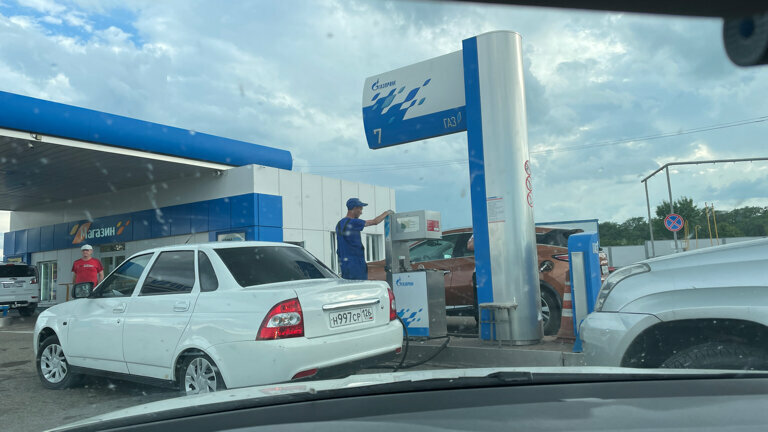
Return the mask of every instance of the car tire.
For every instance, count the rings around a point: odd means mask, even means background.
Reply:
[[[187,356],[183,362],[179,371],[179,388],[182,395],[190,395],[204,393],[209,393],[227,389],[217,366],[210,357],[202,353],[195,353]]]
[[[20,308],[17,309],[21,317],[28,317],[32,316],[35,311],[37,307],[37,304],[30,304],[30,305]]]
[[[39,349],[36,358],[36,366],[37,372],[43,386],[48,389],[57,390],[68,388],[76,385],[81,376],[73,373],[58,339],[56,336],[49,336],[44,340]]]
[[[560,328],[562,311],[557,299],[551,291],[541,285],[540,289],[541,293],[541,304],[543,321],[544,335],[556,335]]]
[[[727,369],[750,370],[768,370],[768,354],[765,350],[758,348],[736,343],[711,341],[685,349],[673,355],[661,364],[660,368],[691,369]]]

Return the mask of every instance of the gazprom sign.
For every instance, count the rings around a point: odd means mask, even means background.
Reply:
[[[466,123],[464,80],[462,50],[388,72],[367,78],[363,90],[363,120],[369,148],[376,149],[463,131],[467,130]]]
[[[363,121],[369,149],[377,149],[463,131],[467,131],[468,152],[478,303],[518,304],[510,314],[510,335],[493,337],[512,340],[517,345],[537,343],[542,336],[538,266],[533,214],[532,186],[528,146],[521,36],[515,32],[495,31],[462,40],[462,50],[367,78],[363,88]],[[489,311],[482,311],[480,337],[487,340],[492,337]],[[395,281],[393,288],[398,288],[402,281]]]

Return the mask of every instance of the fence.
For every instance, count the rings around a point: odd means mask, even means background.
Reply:
[[[603,247],[603,250],[607,253],[610,266],[617,267],[622,267],[652,257],[652,253],[653,249],[650,241],[646,241],[644,245],[626,246],[613,246]],[[675,242],[672,240],[658,240],[654,242],[656,256],[660,256],[669,255],[675,253]],[[689,239],[686,246],[686,241],[683,239],[678,239],[678,246],[681,252],[688,250],[697,250],[696,239]],[[728,244],[757,239],[763,237],[738,237],[736,238],[723,238],[719,239],[719,245]],[[698,250],[718,245],[718,241],[714,239],[710,245],[710,238],[698,239]]]

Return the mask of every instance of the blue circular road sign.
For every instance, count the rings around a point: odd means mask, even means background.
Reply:
[[[672,213],[667,216],[664,221],[665,227],[670,231],[675,232],[679,231],[683,228],[684,224],[684,219],[680,215]]]

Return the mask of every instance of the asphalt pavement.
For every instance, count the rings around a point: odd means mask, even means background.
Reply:
[[[36,316],[25,318],[18,316],[16,311],[11,311],[8,317],[0,318],[0,430],[7,432],[32,432],[41,431],[97,415],[136,405],[179,396],[177,391],[128,382],[95,377],[87,377],[76,387],[64,390],[48,390],[42,386],[36,372],[33,345],[33,332]]]
[[[179,391],[147,385],[97,377],[86,377],[75,387],[63,390],[49,390],[42,386],[36,371],[33,344],[33,330],[37,315],[28,318],[20,317],[16,311],[11,311],[6,318],[0,317],[0,432],[39,432],[101,414],[129,407],[179,396]],[[473,334],[476,330],[473,318],[449,317],[449,331],[453,334]],[[430,369],[436,367],[426,363],[417,369]],[[368,373],[385,371],[368,369],[360,373]],[[415,355],[409,355],[409,361],[417,359]]]

